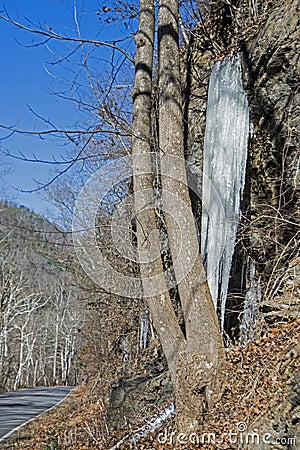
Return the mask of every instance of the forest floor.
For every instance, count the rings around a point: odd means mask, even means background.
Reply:
[[[295,440],[300,421],[299,390],[300,368],[300,346],[299,342],[300,320],[270,328],[266,327],[261,338],[251,343],[246,348],[236,348],[227,353],[229,371],[224,394],[221,400],[206,417],[199,429],[189,436],[176,434],[174,420],[166,423],[160,430],[148,435],[132,446],[127,441],[119,448],[124,449],[130,448],[160,450],[176,448],[183,449],[203,448],[208,449],[261,449],[300,448]],[[123,436],[110,436],[105,425],[106,408],[104,399],[94,400],[89,395],[89,386],[77,388],[60,406],[27,425],[12,437],[7,443],[0,445],[0,449],[70,450],[101,449],[110,450]],[[265,444],[257,445],[253,433]],[[250,442],[254,439],[254,445]]]

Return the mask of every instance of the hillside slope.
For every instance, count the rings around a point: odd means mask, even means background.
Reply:
[[[82,320],[81,308],[78,301],[79,295],[74,274],[68,264],[72,254],[69,249],[65,237],[54,225],[23,207],[19,208],[8,204],[0,204],[0,311],[0,392],[19,388],[68,382],[74,383],[78,370],[73,367],[74,358],[81,338],[78,334]]]
[[[300,372],[300,353],[299,344],[300,320],[265,331],[262,337],[244,348],[233,348],[227,355],[229,373],[224,396],[204,420],[201,426],[188,436],[179,436],[172,420],[167,422],[154,434],[150,433],[132,448],[163,450],[177,448],[182,449],[204,448],[208,450],[225,449],[282,449],[286,448],[297,449],[300,441],[300,392],[299,388]],[[46,414],[19,432],[7,443],[0,448],[7,449],[27,449],[42,450],[46,449],[66,450],[73,449],[80,450],[95,449],[108,450],[127,434],[127,438],[120,449],[130,449],[129,440],[141,426],[141,415],[136,416],[136,425],[132,424],[130,429],[124,434],[108,432],[105,422],[108,404],[105,398],[91,396],[93,385],[77,389],[66,402],[50,413]]]

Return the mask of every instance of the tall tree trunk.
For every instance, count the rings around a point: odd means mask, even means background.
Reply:
[[[24,341],[25,337],[24,332],[24,327],[22,324],[19,329],[20,333],[20,344],[19,355],[18,368],[14,383],[14,385],[13,389],[16,390],[21,386],[22,382],[24,363]]]
[[[133,95],[132,155],[133,167],[134,198],[137,229],[138,258],[140,265],[140,272],[142,283],[143,294],[147,301],[154,325],[159,336],[169,367],[173,381],[176,377],[176,354],[183,340],[183,336],[175,315],[164,277],[162,263],[160,255],[160,244],[156,221],[154,202],[152,167],[150,139],[151,135],[151,114],[152,74],[155,18],[154,20],[154,1],[140,0],[140,14],[139,31],[136,37],[135,84]]]
[[[213,403],[220,395],[223,378],[221,370],[225,360],[224,350],[216,313],[205,278],[203,267],[199,254],[199,249],[187,184],[186,177],[183,146],[183,124],[179,61],[178,30],[178,2],[174,0],[160,0],[159,17],[159,143],[161,154],[162,199],[166,213],[168,237],[184,316],[186,336],[184,335],[178,323],[164,275],[159,234],[157,228],[157,222],[153,184],[153,163],[151,149],[151,118],[152,74],[155,18],[154,11],[154,1],[140,0],[140,25],[136,40],[135,87],[133,94],[132,158],[133,166],[134,202],[136,216],[138,257],[143,294],[147,301],[154,325],[159,336],[168,364],[175,389],[177,415],[179,428],[184,431],[193,426],[207,405]]]
[[[60,322],[59,318],[59,314],[58,305],[55,317],[55,328],[54,347],[53,361],[52,376],[52,385],[56,385],[58,381],[57,378],[57,364],[58,356],[59,336],[59,322]]]
[[[199,247],[189,194],[184,156],[183,115],[178,26],[179,12],[178,0],[159,0],[159,11],[158,47],[159,55],[159,145],[161,157],[162,195],[165,211],[174,211],[174,214],[166,214],[167,231],[184,319],[186,334],[186,343],[178,355],[175,385],[178,425],[183,430],[190,427],[205,408],[215,402],[221,395],[224,376],[222,372],[225,366],[225,353],[215,308],[211,297],[199,251]]]

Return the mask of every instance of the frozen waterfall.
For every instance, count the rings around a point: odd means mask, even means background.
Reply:
[[[249,128],[249,114],[247,97],[242,84],[242,73],[240,57],[231,58],[227,56],[221,61],[216,62],[212,71],[209,84],[204,145],[202,211],[201,244],[201,251],[208,278],[208,282],[215,305],[221,305],[221,325],[223,330],[227,292],[238,224],[240,217],[240,204],[245,181],[245,177]]]

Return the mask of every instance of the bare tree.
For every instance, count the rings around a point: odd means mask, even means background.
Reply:
[[[185,428],[189,426],[204,408],[206,403],[209,407],[221,396],[224,377],[223,373],[225,359],[224,348],[218,322],[217,316],[208,286],[199,251],[193,264],[191,264],[191,255],[194,249],[198,249],[198,240],[193,218],[184,162],[183,112],[182,85],[180,70],[179,35],[178,25],[179,19],[179,2],[175,0],[161,0],[159,6],[159,28],[158,32],[159,52],[159,145],[161,156],[162,173],[165,173],[164,164],[169,164],[167,155],[178,156],[180,177],[168,177],[162,176],[162,190],[172,194],[174,198],[188,207],[192,220],[188,220],[182,208],[176,208],[176,226],[170,214],[165,215],[170,248],[173,259],[178,252],[179,241],[184,248],[178,265],[174,265],[175,275],[178,279],[178,289],[183,312],[185,329],[185,341],[179,354],[177,375],[175,387],[176,393],[176,401],[180,424]],[[191,267],[184,278],[180,281],[182,271],[184,266]],[[178,237],[178,227],[181,233]]]
[[[139,32],[136,38],[136,64],[135,87],[133,95],[133,125],[132,130],[133,134],[132,145],[133,175],[135,203],[135,210],[137,217],[138,256],[140,265],[140,271],[143,283],[143,293],[147,300],[151,314],[169,364],[169,368],[174,380],[176,375],[176,364],[174,356],[181,340],[182,334],[176,318],[166,284],[163,275],[160,279],[161,289],[165,294],[153,296],[152,294],[155,290],[150,277],[154,274],[158,275],[163,272],[162,261],[156,256],[160,255],[160,246],[159,237],[156,227],[156,218],[154,204],[151,147],[150,143],[151,133],[151,114],[152,74],[154,36],[154,2],[140,1],[140,25]],[[146,257],[142,254],[146,252]]]
[[[54,243],[50,244],[47,239],[53,230],[40,218],[26,210],[7,205],[3,206],[0,229],[0,390],[9,390],[21,387],[72,381],[74,362],[79,346],[79,333],[84,314],[79,305],[79,291],[74,287],[75,277],[65,269],[60,270],[54,261],[58,256],[62,259],[62,248]],[[42,233],[39,228],[44,226],[46,231]]]
[[[139,32],[136,38],[135,88],[133,96],[133,129],[132,150],[134,181],[135,209],[137,216],[137,234],[139,261],[144,295],[148,303],[154,325],[159,335],[167,359],[175,390],[178,426],[184,431],[195,425],[202,413],[220,397],[224,378],[225,360],[224,348],[214,305],[212,300],[199,253],[199,248],[186,179],[183,142],[183,121],[178,33],[179,7],[177,0],[162,0],[159,5],[159,31],[158,40],[159,62],[159,139],[162,191],[162,199],[166,212],[166,225],[173,262],[177,257],[177,263],[173,265],[175,275],[178,280],[178,288],[184,319],[184,330],[180,328],[164,277],[160,252],[161,248],[157,226],[153,188],[153,154],[151,154],[152,118],[151,107],[153,54],[154,38],[154,4],[147,1],[140,1],[140,19]],[[176,167],[173,173],[169,166],[175,163]],[[178,246],[184,247],[178,257]],[[192,256],[196,249],[197,254],[194,262]],[[187,208],[190,214],[187,218]]]

